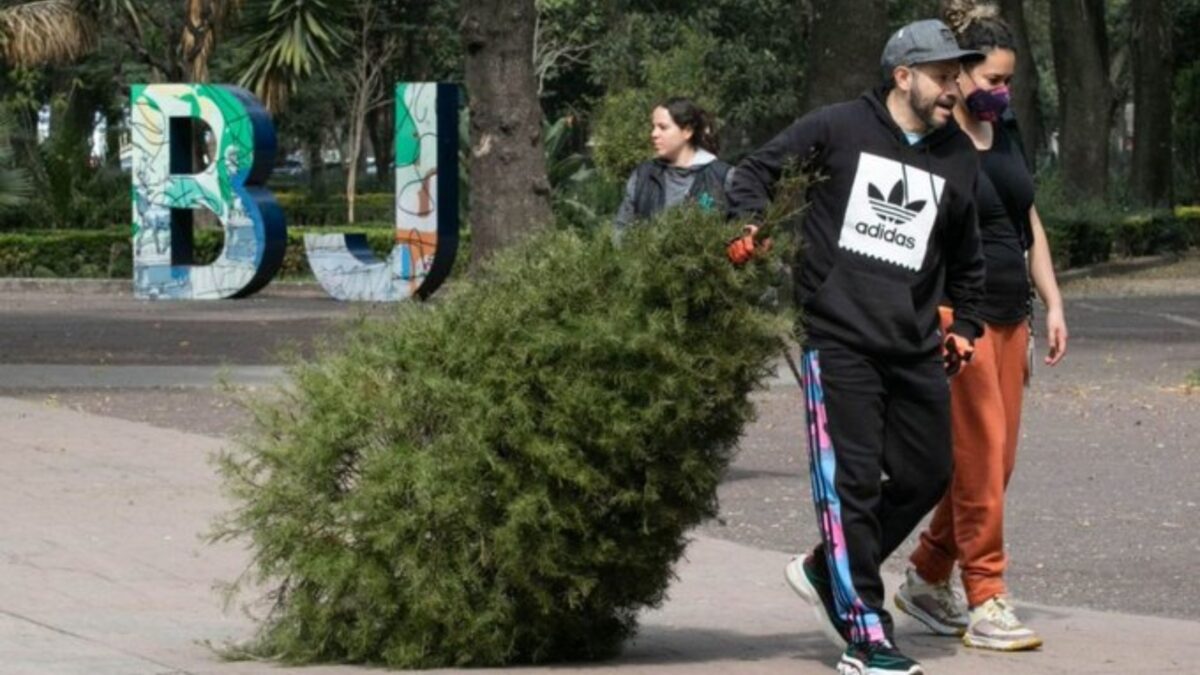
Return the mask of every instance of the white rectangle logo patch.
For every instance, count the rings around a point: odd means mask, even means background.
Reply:
[[[943,193],[944,179],[925,171],[897,161],[862,152],[851,191],[839,240],[841,248],[916,271],[920,269],[925,257],[931,232],[937,216],[938,202]]]

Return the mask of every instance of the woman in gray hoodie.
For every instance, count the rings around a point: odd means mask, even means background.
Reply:
[[[654,159],[641,163],[631,174],[626,184],[625,195],[614,222],[618,233],[636,220],[647,219],[668,208],[690,199],[701,207],[724,213],[726,206],[725,192],[732,182],[732,167],[716,157],[718,146],[709,114],[689,99],[674,97],[653,108],[651,138],[655,152]]]

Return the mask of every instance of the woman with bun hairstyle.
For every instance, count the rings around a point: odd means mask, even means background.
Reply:
[[[951,412],[955,469],[950,487],[920,539],[903,583],[895,595],[895,605],[939,634],[960,635],[967,646],[1007,651],[1038,648],[1043,641],[1016,617],[1003,576],[1007,561],[1003,538],[1004,494],[1014,467],[1023,392],[1031,368],[1032,284],[1046,307],[1047,365],[1054,366],[1065,356],[1068,333],[1045,231],[1034,206],[1034,184],[1013,129],[1003,122],[1017,55],[1012,33],[994,5],[959,1],[949,3],[945,18],[963,48],[984,52],[986,59],[965,65],[958,79],[962,95],[953,113],[957,123],[973,142],[981,157],[976,199],[986,268],[986,295],[980,311],[987,325],[983,337],[975,343],[974,361],[951,381]],[[957,562],[968,601],[966,608],[951,589],[950,578]],[[942,307],[943,322],[949,322],[950,308]]]
[[[651,137],[656,157],[639,165],[627,180],[624,198],[616,216],[615,223],[618,233],[636,220],[649,219],[663,210],[690,200],[704,208],[724,213],[726,204],[725,194],[732,180],[731,166],[717,158],[718,144],[709,114],[687,98],[673,97],[654,107],[651,116]]]

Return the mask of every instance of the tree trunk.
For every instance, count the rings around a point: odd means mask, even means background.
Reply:
[[[184,75],[187,82],[207,82],[209,78],[208,62],[215,43],[215,23],[217,8],[214,4],[215,0],[185,0],[185,16],[183,32],[181,39],[181,46]]]
[[[373,109],[367,118],[367,133],[374,151],[376,162],[376,175],[378,183],[382,186],[392,186],[392,166],[394,151],[394,108],[389,97],[389,104]]]
[[[1103,199],[1107,192],[1110,127],[1113,114],[1114,100],[1109,80],[1104,0],[1051,1],[1051,31],[1054,63],[1060,101],[1060,118],[1059,165],[1069,199]]]
[[[324,168],[324,160],[322,150],[324,143],[324,138],[310,140],[306,145],[306,152],[308,163],[309,175],[308,179],[309,187],[310,194],[324,194],[323,178]]]
[[[1135,199],[1144,205],[1156,207],[1170,207],[1172,199],[1172,33],[1162,0],[1138,0],[1132,7],[1131,43],[1133,55],[1134,131],[1132,165],[1132,180]]]
[[[466,53],[465,63],[466,85],[470,103],[471,154],[469,164],[471,199],[472,254],[471,265],[474,270],[494,252],[528,232],[547,226],[551,222],[550,193],[543,152],[542,113],[536,93],[533,58],[534,0],[477,0],[462,3],[462,35]]]
[[[1012,89],[1012,105],[1020,130],[1022,143],[1030,169],[1033,169],[1046,141],[1043,115],[1039,106],[1039,77],[1029,37],[1022,0],[1002,0],[1001,5],[1002,16],[1012,29],[1017,51],[1017,60]]]
[[[359,169],[359,161],[362,150],[365,125],[372,85],[370,79],[364,71],[369,70],[370,66],[366,61],[366,55],[362,54],[359,62],[360,71],[353,86],[354,93],[350,113],[350,128],[346,166],[346,177],[345,194],[347,209],[347,223],[353,224],[355,220],[355,211],[357,188],[357,177]]]
[[[352,122],[352,127],[348,161],[346,167],[347,172],[345,193],[347,208],[347,223],[351,224],[355,223],[355,211],[357,187],[357,176],[359,168],[359,157],[361,153],[363,133],[363,121],[357,115]]]
[[[888,36],[887,2],[883,0],[812,0],[807,29],[808,41],[808,63],[802,101],[805,110],[855,98],[865,91],[878,85],[883,77],[880,66],[880,55]]]

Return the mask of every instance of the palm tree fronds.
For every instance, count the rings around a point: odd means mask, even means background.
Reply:
[[[8,169],[0,168],[0,210],[19,206],[25,202],[32,191],[31,183],[26,173],[18,169]]]
[[[243,0],[245,22],[256,36],[249,43],[250,60],[244,67],[240,83],[255,93],[271,111],[276,112],[285,104],[287,96],[299,81],[326,69],[326,64],[336,56],[340,47],[346,42],[346,3],[336,0]]]
[[[96,22],[81,10],[73,0],[39,0],[15,5],[0,10],[0,53],[5,61],[14,65],[27,67],[50,63],[59,63],[74,60],[94,50],[98,42]]]
[[[0,111],[0,209],[15,207],[23,203],[33,191],[28,175],[22,170],[15,168],[11,168],[12,152],[9,137],[13,122],[6,112]]]

